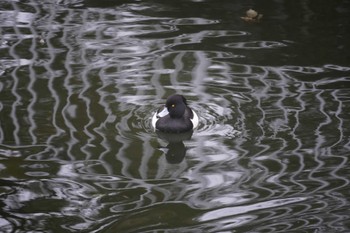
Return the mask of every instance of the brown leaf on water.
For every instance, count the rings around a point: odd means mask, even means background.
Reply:
[[[263,16],[264,15],[260,14],[256,11],[252,9],[248,9],[250,10],[246,11],[246,16],[240,17],[240,18],[246,22],[250,22],[255,23],[260,21]]]

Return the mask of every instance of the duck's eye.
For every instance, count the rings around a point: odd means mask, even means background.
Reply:
[[[174,108],[175,106],[175,104],[172,104],[171,107]]]

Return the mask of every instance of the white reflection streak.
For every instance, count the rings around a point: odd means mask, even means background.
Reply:
[[[208,76],[207,72],[207,68],[211,65],[209,61],[212,60],[207,57],[205,52],[196,51],[195,54],[197,62],[197,64],[193,70],[193,83],[194,85],[192,86],[194,91],[197,95],[202,94],[201,100],[206,103],[210,103],[209,99],[212,97],[208,94],[206,94],[203,83],[204,83],[204,78]]]
[[[250,205],[243,206],[229,207],[211,211],[208,212],[199,217],[199,221],[209,221],[234,215],[237,215],[247,213],[251,211],[261,210],[264,209],[276,207],[287,205],[307,200],[307,198],[305,197],[300,197],[298,198],[290,198],[274,200],[259,203]]]
[[[48,30],[46,36],[45,40],[50,60],[49,58],[43,65],[45,69],[49,74],[47,88],[48,86],[48,92],[51,93],[51,98],[53,99],[52,114],[52,125],[55,129],[55,133],[51,134],[48,138],[46,143],[50,145],[57,137],[65,132],[62,128],[61,130],[57,121],[57,117],[61,115],[60,103],[61,105],[60,96],[63,92],[61,89],[60,95],[56,90],[54,81],[56,81],[54,72],[50,66],[54,63],[55,57],[55,52],[54,45],[51,43],[50,38],[54,37],[54,33],[52,30]],[[56,16],[54,7],[47,8],[48,12],[46,21],[49,23],[54,22]],[[58,150],[53,150],[54,156],[52,157],[56,157]],[[69,73],[69,70],[66,71]]]
[[[35,105],[38,101],[38,97],[37,93],[34,89],[34,85],[37,79],[36,78],[36,74],[35,70],[32,65],[29,65],[29,79],[28,90],[31,94],[32,97],[30,102],[28,105],[28,121],[30,122],[29,133],[32,139],[32,144],[37,144],[37,137],[34,132],[37,127],[37,125],[35,121],[35,117],[34,117],[36,112],[34,108]],[[32,55],[32,60],[34,61],[38,60],[37,44],[36,41],[38,34],[34,27],[33,22],[31,22],[27,21],[27,22],[30,26],[29,28],[32,34],[36,36],[33,36],[31,45],[30,49],[29,49]],[[33,7],[36,11],[35,15],[38,16],[38,15],[40,11],[36,5],[33,5]]]
[[[324,115],[325,119],[323,122],[320,122],[315,130],[315,135],[317,135],[316,143],[315,147],[315,151],[320,151],[318,150],[322,149],[323,144],[327,141],[324,135],[322,135],[322,130],[321,130],[323,127],[328,125],[332,123],[332,121],[329,115],[330,114],[327,114],[326,104],[326,100],[322,97],[323,91],[321,91],[315,95],[316,97],[319,101],[319,111]]]
[[[226,172],[223,174],[217,174],[219,173],[213,174],[204,174],[203,176],[206,181],[206,185],[205,186],[206,188],[221,187],[226,186],[233,183],[241,178],[244,174],[241,172]]]
[[[95,119],[93,115],[92,104],[93,106],[95,100],[91,99],[87,93],[88,93],[89,89],[91,89],[93,85],[89,81],[89,73],[93,73],[93,69],[87,69],[84,69],[81,75],[82,83],[83,83],[83,87],[79,95],[79,97],[84,103],[86,107],[86,115],[88,119],[88,121],[84,127],[84,133],[86,134],[87,138],[87,143],[80,149],[87,155],[85,159],[91,159],[92,155],[90,152],[89,148],[93,145],[96,138],[95,133],[98,134],[94,128]],[[79,30],[79,33],[77,33],[77,40],[82,38],[83,34],[83,30]],[[88,17],[86,11],[81,15],[85,22],[86,22]],[[84,53],[82,57],[85,58],[86,56],[85,51],[84,49]],[[90,132],[90,127],[93,132]],[[100,136],[103,138],[103,136],[99,135]],[[86,62],[85,59],[84,62]],[[101,98],[100,95],[99,98]]]
[[[337,89],[336,91],[332,91],[331,95],[332,95],[334,99],[338,104],[338,106],[335,112],[335,118],[339,121],[338,128],[339,133],[339,137],[338,141],[334,143],[334,146],[341,143],[344,139],[343,130],[341,130],[345,127],[342,125],[344,125],[342,117],[340,117],[340,116],[343,111],[343,105],[341,99],[340,101],[337,95],[338,93]]]
[[[183,64],[184,55],[187,53],[183,52],[179,52],[175,57],[173,60],[174,65],[175,63],[175,68],[174,72],[170,75],[170,80],[172,84],[174,87],[178,87],[181,86],[177,80],[177,77],[180,78],[180,73],[184,68],[184,62]],[[164,67],[163,68],[164,70]]]
[[[19,84],[19,79],[16,73],[17,71],[20,67],[20,58],[17,54],[15,50],[16,46],[21,44],[23,38],[19,38],[17,42],[16,42],[10,47],[9,52],[10,56],[11,56],[19,63],[17,67],[16,66],[12,72],[13,80],[13,86],[11,90],[11,93],[15,96],[15,100],[12,106],[10,116],[11,114],[11,119],[13,119],[14,128],[13,133],[15,144],[21,144],[20,141],[19,133],[20,129],[19,120],[16,113],[17,111],[17,106],[20,106],[21,104],[22,99],[21,95],[17,92]],[[16,24],[13,27],[16,35],[21,35],[21,34]],[[13,8],[15,9],[16,15],[20,12],[19,11],[16,4],[12,4]]]
[[[64,65],[67,72],[66,78],[65,76],[64,79],[64,87],[66,88],[67,96],[70,97],[74,96],[74,92],[73,87],[70,83],[73,78],[73,72],[71,67],[72,66],[70,65],[75,63],[71,60],[74,56],[74,49],[70,43],[69,42],[70,33],[69,28],[67,30],[63,30],[62,33],[62,43],[68,50],[66,55],[66,59]],[[71,102],[71,98],[67,98],[67,100],[62,108],[62,115],[63,121],[67,129],[69,136],[70,140],[67,144],[68,148],[67,149],[67,155],[71,160],[75,160],[75,159],[72,152],[74,150],[74,146],[76,146],[78,141],[79,141],[73,132],[78,130],[74,127],[74,123],[70,120],[69,113],[69,108],[74,104]],[[68,24],[70,18],[66,18],[66,20],[64,24]]]

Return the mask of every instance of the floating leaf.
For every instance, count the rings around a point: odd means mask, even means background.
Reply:
[[[263,16],[262,14],[258,14],[258,12],[252,9],[248,9],[250,10],[246,11],[246,16],[241,17],[241,19],[247,22],[259,22],[260,20]]]
[[[251,9],[250,9],[246,12],[246,16],[250,18],[254,18],[258,16],[258,14],[255,10]]]

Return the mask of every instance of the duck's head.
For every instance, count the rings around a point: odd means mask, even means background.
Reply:
[[[183,117],[184,114],[186,109],[187,103],[186,99],[181,95],[173,95],[169,97],[168,98],[166,102],[166,107],[168,111],[171,118],[179,118]]]
[[[156,129],[163,132],[174,133],[178,133],[187,132],[197,127],[198,125],[198,117],[196,113],[192,109],[187,106],[187,102],[185,98],[181,95],[174,94],[176,95],[169,96],[164,107],[160,109],[153,115],[152,120],[152,126]]]

